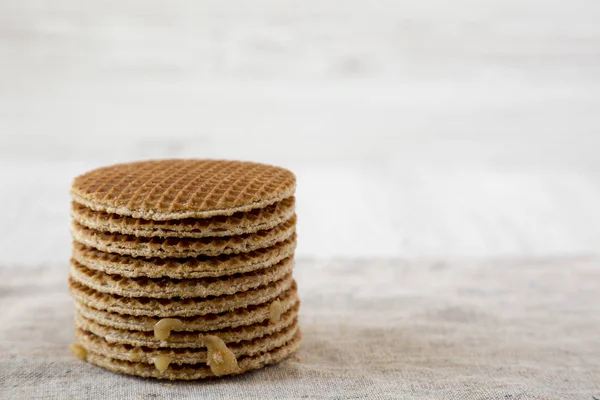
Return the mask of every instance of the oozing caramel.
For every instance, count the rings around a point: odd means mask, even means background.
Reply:
[[[210,367],[212,372],[217,376],[230,374],[238,370],[237,360],[234,354],[218,336],[211,335],[207,335],[202,337],[207,348],[207,363]]]
[[[279,321],[284,311],[281,302],[277,299],[271,303],[269,311],[270,318],[270,322],[274,323]]]
[[[68,346],[70,350],[77,358],[82,360],[86,360],[87,356],[87,352],[85,348],[79,344],[75,343]]]
[[[164,318],[157,322],[154,326],[154,335],[156,339],[161,340],[167,340],[170,335],[172,330],[181,330],[183,327],[183,322],[178,319],[170,318]]]
[[[170,364],[172,360],[171,356],[167,355],[159,355],[155,357],[154,358],[154,363],[156,368],[162,373],[166,371]]]

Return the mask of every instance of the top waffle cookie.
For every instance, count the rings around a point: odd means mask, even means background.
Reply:
[[[248,162],[213,160],[157,160],[115,165],[94,170],[75,178],[71,191],[73,200],[93,210],[158,221],[188,218],[206,218],[219,215],[231,215],[235,213],[264,207],[292,196],[295,189],[295,178],[292,172],[285,169],[268,165]]]

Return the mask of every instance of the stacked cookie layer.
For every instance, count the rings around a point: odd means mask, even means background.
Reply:
[[[278,362],[298,349],[301,336],[297,319],[299,300],[292,272],[296,242],[294,197],[295,177],[287,170],[262,164],[211,160],[163,160],[123,164],[97,169],[76,178],[71,190],[74,246],[70,269],[70,291],[76,306],[75,322],[78,344],[71,347],[76,354],[92,363],[117,372],[166,379],[194,379],[240,373]]]

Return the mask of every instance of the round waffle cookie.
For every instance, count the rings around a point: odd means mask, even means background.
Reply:
[[[144,346],[134,346],[127,344],[110,343],[102,337],[77,327],[76,336],[82,345],[89,351],[115,359],[135,362],[154,363],[154,359],[158,356],[170,356],[170,364],[195,364],[207,362],[207,345],[202,334],[198,335],[198,348],[187,347],[183,348],[164,347],[158,348],[151,348]],[[236,357],[243,356],[250,356],[274,349],[282,346],[294,338],[299,326],[295,320],[293,323],[278,331],[255,339],[230,343],[227,346]]]
[[[299,299],[292,273],[296,243],[295,188],[295,176],[285,169],[261,164],[232,161],[202,160],[164,160],[122,164],[98,169],[77,177],[72,185],[73,253],[70,269],[69,288],[76,305],[75,323],[78,342],[70,347],[77,357],[116,372],[163,379],[192,379],[237,374],[280,361],[298,349],[301,336],[298,324]]]
[[[231,236],[271,229],[276,226],[290,219],[294,213],[295,198],[291,197],[263,208],[253,209],[246,212],[237,212],[229,216],[216,216],[204,219],[192,218],[158,221],[137,218],[94,210],[75,202],[72,203],[71,214],[74,221],[85,227],[99,231],[125,234],[144,237],[180,237],[193,238]]]
[[[152,278],[167,277],[177,279],[189,279],[230,275],[258,270],[271,266],[294,254],[296,243],[295,233],[292,237],[267,248],[258,249],[247,253],[242,253],[209,257],[201,256],[190,258],[139,258],[104,252],[77,242],[73,243],[73,259],[88,268],[127,277],[147,277]]]
[[[175,364],[171,365],[164,371],[160,371],[153,365],[147,363],[126,361],[113,358],[96,352],[93,349],[88,351],[86,356],[88,361],[93,364],[115,372],[148,378],[150,377],[159,379],[178,380],[192,380],[210,378],[217,376],[207,364]],[[258,369],[270,364],[274,364],[283,360],[298,351],[302,335],[299,329],[292,339],[280,347],[250,356],[242,356],[237,359],[237,363],[238,369],[228,375],[234,375]]]
[[[218,215],[231,215],[237,212],[262,208],[292,196],[295,189],[295,175],[286,169],[257,163],[217,160],[155,160],[115,165],[97,169],[77,177],[74,181],[71,190],[72,200],[93,210],[153,220],[172,220],[188,218],[206,218]]]
[[[74,240],[85,245],[96,248],[102,251],[138,257],[172,257],[176,258],[193,257],[204,255],[215,256],[226,254],[232,254],[251,251],[272,246],[293,236],[295,232],[296,218],[294,217],[271,229],[240,235],[220,237],[182,238],[139,237],[117,233],[112,233],[97,231],[83,226],[74,221],[72,228],[72,233]]]
[[[188,317],[178,317],[184,324],[178,331],[206,331],[250,325],[262,322],[270,318],[271,309],[278,305],[282,314],[299,304],[296,286],[294,283],[290,288],[278,296],[261,304],[242,307],[220,313],[199,315]],[[161,319],[160,317],[144,316],[124,314],[93,308],[79,302],[74,302],[78,313],[89,320],[106,326],[124,330],[141,331],[153,331],[154,327]]]
[[[291,273],[280,280],[258,288],[225,296],[211,296],[204,298],[178,298],[168,299],[141,297],[129,297],[112,294],[101,293],[76,281],[71,276],[69,280],[71,296],[76,300],[92,308],[123,314],[141,316],[154,316],[163,318],[170,317],[188,317],[226,312],[238,308],[261,304],[277,297],[291,287],[294,282]]]
[[[295,323],[299,306],[297,302],[293,307],[284,312],[277,321],[268,319],[254,324],[233,328],[229,327],[210,331],[170,332],[168,340],[157,339],[153,331],[132,331],[115,328],[98,323],[85,317],[80,313],[76,313],[75,320],[75,326],[101,337],[109,343],[125,344],[136,346],[145,346],[151,348],[167,347],[176,348],[196,348],[205,346],[200,336],[207,333],[218,336],[226,343],[233,343],[251,340],[275,333]]]
[[[289,257],[274,265],[261,270],[223,277],[216,277],[196,279],[185,279],[173,280],[169,278],[129,278],[117,275],[113,275],[87,268],[72,259],[70,273],[73,280],[102,293],[109,293],[129,297],[170,298],[174,297],[185,298],[219,296],[233,294],[262,286],[281,279],[285,276],[291,274],[293,265],[293,258]]]

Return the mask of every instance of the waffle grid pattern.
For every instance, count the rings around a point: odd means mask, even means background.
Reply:
[[[230,215],[240,211],[246,211],[256,208],[261,208],[291,196],[295,188],[295,177],[289,170],[262,164],[233,161],[211,160],[159,160],[116,165],[97,169],[80,176],[74,180],[71,192],[75,201],[95,210],[142,218],[160,220],[179,219],[191,217],[205,218],[217,215]]]
[[[284,312],[299,304],[295,284],[279,296],[264,303],[235,308],[226,312],[184,317],[178,317],[184,324],[182,331],[200,331],[204,332],[227,328],[235,328],[262,322],[269,318],[271,305],[274,301],[278,301]],[[135,331],[152,331],[155,325],[160,319],[159,317],[137,316],[101,310],[89,307],[77,301],[75,305],[78,312],[86,318],[108,327],[113,327],[119,329]]]
[[[197,279],[184,279],[172,280],[168,278],[159,278],[153,279],[145,277],[129,278],[118,275],[114,275],[92,270],[72,260],[70,269],[71,277],[77,282],[103,293],[112,293],[130,297],[173,298],[203,297],[229,295],[255,288],[278,280],[291,273],[293,265],[293,258],[286,258],[279,263],[259,271],[255,271],[223,277],[213,277]]]
[[[143,237],[181,237],[192,238],[230,236],[256,232],[262,230],[270,229],[288,220],[293,216],[295,202],[293,196],[263,208],[253,209],[246,212],[237,212],[229,216],[216,216],[204,219],[196,218],[189,218],[174,220],[156,221],[93,210],[73,201],[71,208],[71,215],[74,221],[88,228],[104,232],[120,233]]]
[[[116,359],[136,362],[149,363],[153,363],[154,357],[161,355],[167,355],[172,357],[174,364],[193,364],[206,362],[206,348],[202,347],[198,348],[192,348],[188,347],[180,348],[153,348],[145,346],[135,346],[128,344],[122,344],[110,343],[103,338],[83,329],[77,328],[76,333],[81,342],[87,349],[91,349],[95,352]],[[230,343],[226,346],[237,356],[250,356],[282,346],[287,342],[292,339],[298,329],[297,321],[294,321],[291,325],[287,326],[276,332],[255,339]]]
[[[201,339],[201,335],[197,332],[172,332],[169,337],[168,341],[156,339],[152,331],[131,331],[105,326],[86,318],[79,313],[76,313],[75,320],[76,327],[90,332],[105,339],[108,343],[126,344],[134,346],[145,346],[151,348],[167,347],[174,348],[201,348],[205,347],[205,343]],[[299,304],[297,302],[296,305],[288,310],[282,315],[280,320],[273,322],[267,319],[254,324],[211,331],[210,334],[219,336],[226,343],[233,343],[250,340],[274,333],[292,324],[296,319]]]
[[[268,301],[278,296],[291,287],[294,281],[290,273],[282,279],[273,283],[254,289],[225,296],[211,296],[200,298],[178,298],[168,299],[141,297],[129,297],[102,293],[79,283],[70,278],[69,281],[71,294],[74,299],[90,307],[102,310],[112,311],[121,314],[134,315],[157,316],[162,318],[173,317],[185,317],[226,312],[235,308],[257,305]]]
[[[296,219],[294,215],[291,219],[271,229],[241,235],[222,237],[183,238],[138,237],[131,235],[98,231],[84,227],[75,221],[72,226],[72,234],[75,241],[108,252],[139,257],[195,257],[203,255],[212,256],[217,256],[225,254],[234,254],[251,251],[272,246],[291,237],[295,231]]]
[[[211,378],[215,377],[210,368],[202,364],[175,364],[171,366],[164,372],[160,372],[151,365],[143,363],[137,363],[115,359],[90,351],[87,358],[89,362],[115,372],[147,378],[167,379],[172,380],[191,380]],[[238,362],[239,370],[231,374],[237,374],[261,368],[267,365],[280,362],[289,356],[295,353],[299,349],[302,336],[299,329],[295,336],[288,342],[284,345],[271,351],[263,352],[251,357],[247,356],[238,357]]]
[[[268,248],[257,249],[251,252],[216,256],[211,257],[201,256],[190,258],[139,258],[101,251],[77,242],[73,243],[73,258],[81,264],[89,268],[113,274],[129,277],[143,277],[154,278],[167,277],[175,279],[194,279],[206,277],[225,276],[257,270],[268,267],[284,259],[293,255],[296,246],[295,235]]]

